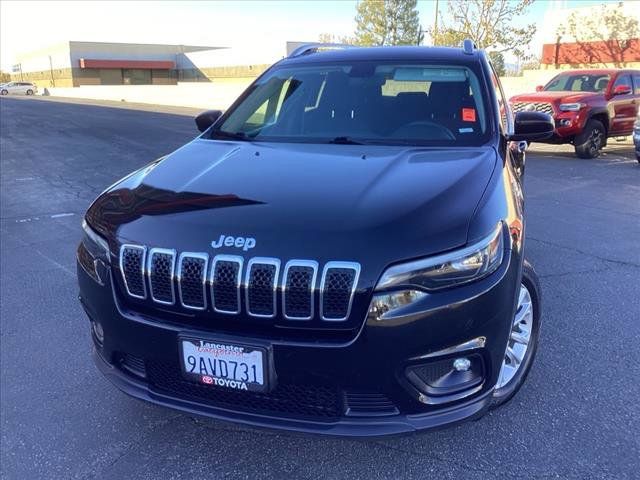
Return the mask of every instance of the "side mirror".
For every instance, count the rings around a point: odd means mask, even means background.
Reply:
[[[614,87],[612,94],[612,96],[625,95],[631,94],[632,92],[631,88],[627,85],[619,85]]]
[[[198,115],[195,119],[196,124],[199,131],[204,132],[215,123],[222,114],[222,111],[218,110],[208,110]]]
[[[539,86],[536,86],[535,90],[537,91],[535,92],[539,92],[544,90],[544,86],[542,85],[538,85]]]
[[[507,139],[516,142],[524,141],[529,142],[543,140],[552,136],[555,129],[555,125],[551,116],[545,113],[540,112],[522,111],[515,114],[514,130],[514,134]]]

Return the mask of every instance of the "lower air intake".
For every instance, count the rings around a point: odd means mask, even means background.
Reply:
[[[203,385],[186,380],[182,376],[178,367],[170,363],[148,361],[146,365],[148,380],[152,389],[157,392],[189,399],[193,401],[231,410],[247,412],[307,418],[330,421],[341,416],[344,410],[344,405],[341,391],[335,387],[297,384],[280,382],[273,391],[265,393],[238,391],[213,386]]]

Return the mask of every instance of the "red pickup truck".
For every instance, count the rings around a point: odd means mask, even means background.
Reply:
[[[535,93],[518,95],[511,98],[510,103],[513,111],[538,111],[550,114],[555,119],[555,135],[544,143],[570,143],[574,145],[577,156],[583,158],[594,158],[598,156],[610,137],[621,137],[631,135],[640,103],[640,70],[616,69],[573,70],[560,73],[544,86],[538,86]]]

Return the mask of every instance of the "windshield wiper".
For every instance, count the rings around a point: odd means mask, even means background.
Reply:
[[[213,139],[224,139],[244,141],[248,141],[249,139],[245,133],[241,132],[229,132],[221,130],[213,130],[211,137]]]
[[[345,136],[338,136],[328,141],[327,143],[331,144],[352,145],[363,145],[363,142],[353,140],[352,138]]]

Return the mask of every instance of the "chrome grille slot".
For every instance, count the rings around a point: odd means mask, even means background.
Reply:
[[[555,113],[551,104],[546,102],[535,103],[533,102],[514,102],[512,105],[513,112],[515,113],[523,111],[533,111],[545,113],[552,115]]]
[[[211,288],[212,304],[215,312],[235,314],[240,313],[240,293],[243,258],[238,256],[222,255],[214,257],[211,275]]]
[[[202,253],[182,252],[179,257],[177,277],[180,301],[181,305],[187,308],[197,310],[202,310],[206,309],[206,278],[208,262],[208,255]]]
[[[146,247],[137,245],[123,244],[120,250],[120,268],[126,290],[129,295],[135,298],[146,299],[146,289],[144,277],[144,270],[146,251]]]
[[[283,286],[282,290],[283,294],[283,314],[285,318],[293,320],[309,320],[313,318],[314,306],[314,291],[318,267],[318,263],[313,261],[299,260],[290,260],[285,267],[283,277]]]
[[[360,272],[360,265],[356,263],[344,262],[328,262],[324,267],[321,284],[321,298],[320,302],[321,318],[327,321],[343,321],[347,319],[349,315]]]
[[[176,252],[173,250],[157,248],[150,249],[148,259],[147,272],[149,277],[150,295],[154,302],[171,305],[175,303],[175,298],[173,282],[175,267],[175,260]]]
[[[276,296],[278,276],[280,265],[279,259],[270,258],[254,257],[248,263],[246,277],[246,307],[248,315],[259,317],[274,317],[276,314]]]

